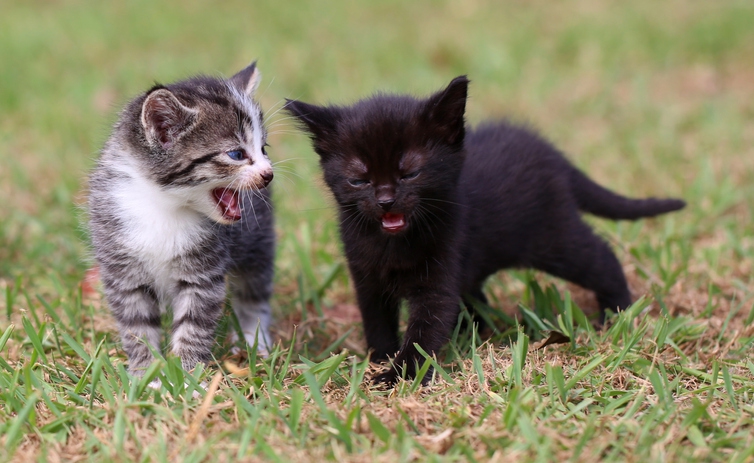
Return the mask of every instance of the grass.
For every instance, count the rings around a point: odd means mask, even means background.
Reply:
[[[753,266],[754,128],[754,7],[748,1],[671,2],[579,0],[501,4],[485,0],[396,2],[145,2],[101,3],[79,0],[64,2],[29,1],[4,4],[0,18],[0,223],[0,461],[228,461],[232,460],[451,461],[598,461],[750,461],[754,460]],[[354,298],[340,248],[334,211],[306,137],[297,133],[280,112],[272,118],[270,155],[281,164],[274,183],[279,242],[274,307],[279,344],[269,359],[231,355],[224,339],[234,320],[223,321],[215,351],[218,362],[201,371],[183,372],[174,357],[160,358],[140,382],[128,379],[113,320],[100,299],[82,291],[80,283],[91,263],[85,227],[85,178],[121,104],[156,81],[166,82],[199,72],[229,75],[257,57],[263,74],[261,103],[272,114],[286,97],[343,104],[378,90],[428,94],[462,73],[472,78],[469,122],[503,116],[533,124],[601,184],[631,195],[681,196],[690,204],[684,212],[636,223],[591,222],[619,253],[637,302],[603,331],[595,331],[585,319],[594,309],[593,297],[582,289],[531,271],[504,272],[489,281],[487,315],[498,329],[492,333],[456,332],[450,345],[434,360],[435,380],[428,388],[408,380],[389,392],[372,388]],[[152,378],[162,379],[162,389],[146,387]]]

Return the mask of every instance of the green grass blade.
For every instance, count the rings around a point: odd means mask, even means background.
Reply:
[[[435,372],[439,373],[443,378],[447,382],[451,384],[455,384],[455,382],[449,374],[440,365],[433,356],[431,356],[420,346],[416,343],[414,343],[414,346],[421,355],[430,362]]]
[[[387,444],[390,442],[391,436],[391,432],[384,426],[380,420],[371,413],[367,412],[366,411],[366,415],[370,428],[377,438],[383,442]]]
[[[2,352],[8,340],[13,332],[15,328],[15,325],[11,324],[5,329],[5,330],[0,338],[0,352]]]
[[[12,455],[23,436],[21,432],[25,424],[28,424],[31,415],[39,399],[39,393],[34,393],[28,397],[25,404],[18,414],[10,423],[5,439],[5,446],[8,452]]]
[[[23,317],[22,322],[24,329],[28,337],[34,348],[34,352],[41,358],[43,362],[47,363],[47,358],[45,354],[41,339],[40,340],[41,335],[44,331],[46,325],[42,324],[38,332],[34,329],[29,320],[25,317]]]

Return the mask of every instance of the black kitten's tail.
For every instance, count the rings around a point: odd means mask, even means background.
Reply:
[[[665,213],[682,209],[686,205],[685,201],[678,199],[659,199],[655,198],[639,199],[632,199],[621,196],[597,184],[577,169],[573,167],[571,178],[571,187],[577,201],[580,210],[602,217],[617,220],[634,220],[644,217],[650,217]]]

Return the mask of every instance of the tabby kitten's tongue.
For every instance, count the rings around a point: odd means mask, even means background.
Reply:
[[[382,226],[385,231],[392,232],[397,232],[403,229],[406,225],[405,218],[404,214],[396,213],[385,213],[382,217]]]
[[[236,221],[242,218],[239,191],[227,188],[219,188],[212,191],[213,196],[224,218],[230,221]]]

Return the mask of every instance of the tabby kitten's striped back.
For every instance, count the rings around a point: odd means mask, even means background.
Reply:
[[[270,299],[272,288],[274,245],[273,221],[268,183],[273,179],[272,167],[265,151],[266,137],[261,108],[252,98],[260,77],[254,63],[227,80],[201,76],[166,86],[156,86],[129,103],[121,114],[90,178],[89,212],[91,236],[107,300],[118,325],[123,345],[129,359],[129,372],[139,376],[153,359],[151,349],[159,350],[161,335],[161,313],[170,306],[173,314],[171,348],[187,370],[210,359],[217,324],[225,301],[227,276],[233,307],[248,342],[263,351],[269,347]]]

